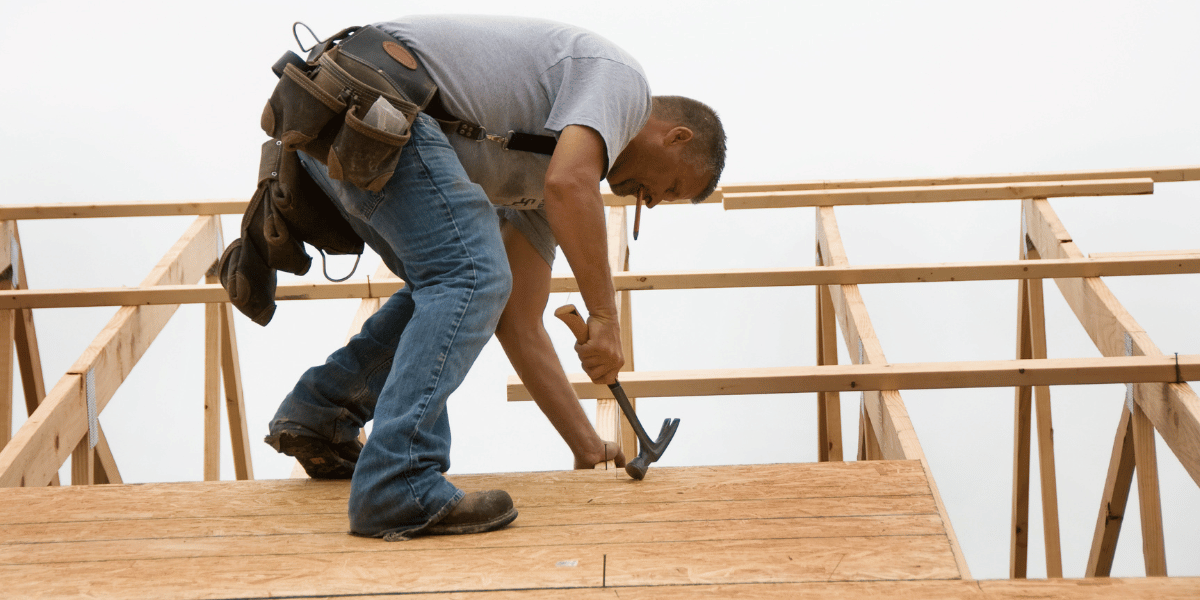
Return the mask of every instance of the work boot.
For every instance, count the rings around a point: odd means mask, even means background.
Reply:
[[[356,437],[346,442],[334,443],[324,439],[297,435],[292,433],[281,433],[278,437],[277,450],[296,459],[312,479],[350,479],[354,472],[356,462],[362,449],[362,445]]]
[[[482,533],[502,528],[517,518],[518,514],[508,493],[501,490],[490,490],[481,492],[473,492],[466,495],[453,510],[436,523],[427,527],[421,533],[429,535],[448,535]]]

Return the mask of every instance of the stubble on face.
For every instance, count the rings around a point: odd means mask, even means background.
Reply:
[[[618,183],[610,183],[610,189],[616,196],[635,196],[640,188],[645,187],[641,184],[633,179],[627,179]]]

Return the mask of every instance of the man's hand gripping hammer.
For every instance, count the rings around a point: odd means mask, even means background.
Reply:
[[[639,420],[631,404],[618,381],[608,385],[622,411],[635,431],[640,443],[640,451],[636,458],[627,462],[625,470],[633,479],[640,480],[644,478],[650,463],[655,462],[661,456],[672,439],[679,425],[679,419],[665,418],[658,440],[651,440]],[[589,335],[588,328],[582,317],[573,305],[565,305],[555,310],[555,315],[567,325],[580,344],[587,343]]]

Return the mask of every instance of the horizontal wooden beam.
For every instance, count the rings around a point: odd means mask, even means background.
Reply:
[[[243,214],[248,204],[248,200],[230,199],[222,200],[166,201],[101,203],[23,204],[0,206],[0,221],[14,220],[101,218],[167,216],[195,216],[233,214]],[[632,196],[618,196],[605,192],[602,196],[605,206],[633,206],[637,200]],[[703,202],[707,204],[722,203],[723,197],[719,188]],[[664,206],[689,204],[683,203],[665,203]]]
[[[997,183],[858,189],[812,190],[735,194],[726,192],[724,202],[725,209],[744,209],[911,203],[946,202],[1061,197],[1138,195],[1152,193],[1154,182],[1149,178],[1099,180]]]
[[[649,290],[901,283],[1066,278],[1200,273],[1200,250],[1140,256],[1111,256],[1088,258],[958,263],[812,267],[784,269],[743,269],[719,271],[617,273],[613,277],[615,290]],[[226,302],[228,298],[223,288],[215,284],[156,286],[152,288],[110,288],[0,291],[0,309],[53,308]],[[399,290],[403,282],[395,278],[279,285],[276,300],[302,300],[368,298],[385,298]],[[551,279],[551,292],[578,291],[574,277],[562,274]]]
[[[170,201],[106,203],[73,203],[12,205],[0,206],[0,220],[21,220],[44,219],[132,217],[157,216],[195,216],[229,214],[242,214],[248,205],[248,200],[225,200]]]
[[[1122,357],[870,364],[731,369],[689,370],[621,373],[621,384],[628,395],[639,397],[665,397],[894,390],[970,388],[1168,382],[1200,380],[1200,355]],[[608,397],[611,393],[606,386],[593,384],[583,373],[567,376],[580,398]],[[523,384],[515,376],[509,378],[508,397],[510,401],[532,400]]]
[[[1094,180],[1150,178],[1159,183],[1200,180],[1200,165],[1156,168],[1139,168],[1107,170],[1064,171],[1028,173],[986,174],[924,178],[856,179],[844,180],[818,180],[795,182],[769,182],[732,184],[721,187],[725,194],[761,193],[789,191],[870,188],[957,185],[1017,182]]]
[[[1156,182],[1171,182],[1200,180],[1200,166],[1176,166],[1170,167],[1028,173],[990,174],[928,178],[902,178],[851,180],[821,180],[794,182],[773,182],[733,184],[719,187],[704,203],[722,203],[724,194],[757,194],[794,191],[960,185],[1023,182],[1064,181],[1149,178]],[[0,221],[7,220],[157,216],[242,214],[249,200],[230,199],[225,200],[169,201],[106,203],[80,203],[9,205],[0,207]],[[629,206],[635,203],[635,197],[603,193],[603,200],[606,206]]]

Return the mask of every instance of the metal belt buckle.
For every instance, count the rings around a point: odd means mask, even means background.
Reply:
[[[483,136],[486,140],[498,143],[500,144],[503,150],[508,150],[508,145],[512,138],[514,131],[510,130],[506,136],[502,136],[491,134],[484,132]]]

